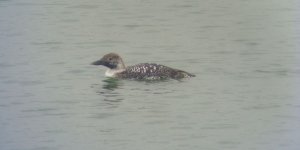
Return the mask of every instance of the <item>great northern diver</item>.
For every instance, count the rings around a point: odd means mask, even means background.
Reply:
[[[108,67],[108,69],[105,73],[106,77],[111,77],[125,79],[147,80],[151,80],[170,79],[168,78],[174,79],[178,79],[190,77],[194,77],[195,75],[186,72],[181,70],[171,68],[166,66],[153,63],[143,63],[131,66],[125,67],[125,65],[122,59],[118,54],[114,53],[110,53],[105,55],[101,58],[101,59],[92,63],[92,65],[102,65]]]

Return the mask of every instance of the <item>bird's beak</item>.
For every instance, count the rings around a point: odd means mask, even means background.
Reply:
[[[100,60],[96,61],[90,64],[95,65],[104,65],[104,61]]]

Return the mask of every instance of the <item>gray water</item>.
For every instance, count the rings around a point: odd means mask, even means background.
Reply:
[[[300,12],[299,1],[293,0],[278,1],[274,0],[232,0],[228,1],[166,0],[162,1],[126,0],[0,0],[0,150],[7,150],[202,150],[284,150],[300,150],[300,103],[299,98],[300,76]],[[153,62],[184,70],[193,73],[196,77],[179,81],[173,80],[158,82],[150,82],[108,79],[104,76],[105,68],[89,64],[110,52],[120,53],[127,65],[145,62]]]

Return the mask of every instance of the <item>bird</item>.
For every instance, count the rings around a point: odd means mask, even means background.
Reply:
[[[126,67],[124,63],[122,58],[116,53],[109,53],[104,55],[101,59],[96,61],[91,64],[94,65],[101,65],[106,67],[109,69],[105,72],[105,76],[114,78],[123,79],[145,80],[154,80],[173,79],[179,79],[186,78],[195,77],[195,75],[182,70],[176,69],[162,65],[154,63],[142,63]]]

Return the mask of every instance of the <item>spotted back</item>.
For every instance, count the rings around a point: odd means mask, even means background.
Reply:
[[[122,78],[137,79],[155,80],[160,79],[165,79],[169,78],[178,79],[188,77],[192,77],[193,75],[183,71],[176,69],[171,68],[166,66],[152,63],[144,63],[136,65],[127,67],[125,71],[119,74],[118,76]]]

